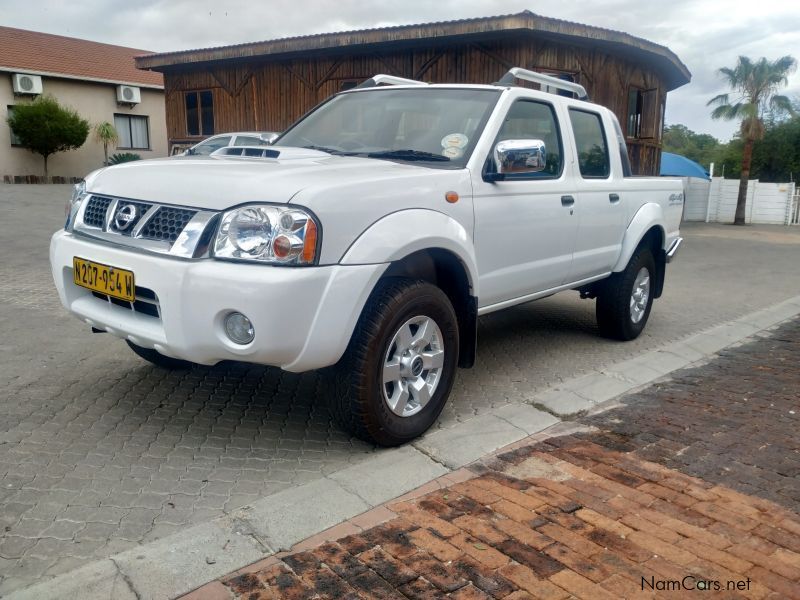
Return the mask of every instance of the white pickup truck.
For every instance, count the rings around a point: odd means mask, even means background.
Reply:
[[[53,276],[63,306],[93,328],[123,338],[138,355],[161,367],[176,368],[234,360],[275,366],[295,372],[334,366],[331,408],[339,423],[357,437],[387,446],[408,442],[431,427],[450,394],[457,368],[473,366],[478,316],[569,289],[596,300],[600,333],[626,341],[638,336],[664,286],[665,267],[679,247],[683,194],[680,180],[632,177],[624,140],[616,117],[607,108],[588,102],[582,86],[514,68],[494,85],[434,85],[382,75],[327,100],[287,130],[271,147],[228,147],[207,158],[175,158],[129,163],[90,173],[68,202],[66,226],[52,237],[50,255]],[[518,78],[536,82],[556,94],[513,85]]]

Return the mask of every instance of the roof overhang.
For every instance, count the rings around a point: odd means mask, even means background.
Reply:
[[[689,70],[670,49],[626,33],[540,16],[528,11],[517,14],[481,18],[294,37],[229,46],[164,53],[136,57],[136,68],[163,72],[186,69],[201,63],[225,63],[229,61],[249,61],[282,60],[304,56],[345,54],[362,51],[366,48],[378,51],[426,46],[441,46],[456,43],[506,38],[510,35],[550,40],[554,42],[589,48],[603,48],[612,53],[658,69],[670,91],[687,83],[692,79]]]
[[[16,68],[5,66],[0,66],[0,72],[17,73],[62,79],[104,84],[119,85],[125,85],[129,86],[162,91],[164,90],[164,86],[160,86],[138,82],[106,79],[52,72],[22,68]]]

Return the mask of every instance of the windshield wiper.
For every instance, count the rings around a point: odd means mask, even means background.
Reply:
[[[398,149],[396,150],[390,150],[364,153],[364,155],[370,158],[376,158],[395,159],[411,161],[427,161],[450,162],[450,158],[438,154],[410,149]]]

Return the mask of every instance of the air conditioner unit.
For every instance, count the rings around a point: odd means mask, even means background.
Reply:
[[[123,104],[137,104],[141,102],[141,93],[139,87],[124,85],[119,85],[117,88],[117,102]]]
[[[20,94],[37,95],[42,93],[43,89],[41,76],[19,73],[12,75],[13,83],[13,90],[15,94]]]

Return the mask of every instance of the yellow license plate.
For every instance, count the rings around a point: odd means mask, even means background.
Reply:
[[[73,257],[73,278],[76,285],[119,299],[131,302],[135,301],[135,293],[134,272],[94,262],[78,257]]]

